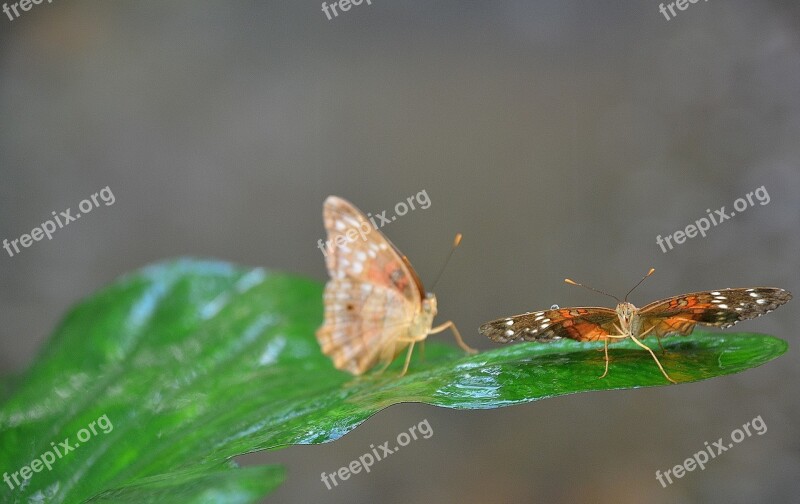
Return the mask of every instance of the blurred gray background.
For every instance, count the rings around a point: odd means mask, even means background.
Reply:
[[[652,265],[658,272],[632,296],[635,304],[694,290],[763,285],[799,291],[800,235],[800,8],[795,1],[700,1],[667,22],[654,1],[567,0],[483,2],[373,0],[327,21],[318,2],[158,2],[58,0],[36,6],[15,20],[0,19],[0,238],[15,239],[49,217],[108,185],[117,199],[11,258],[0,248],[0,375],[26,370],[61,316],[72,305],[121,274],[156,260],[182,255],[211,257],[299,273],[323,281],[327,275],[316,241],[324,235],[320,213],[325,196],[338,194],[375,214],[424,189],[432,202],[383,228],[429,284],[445,258],[455,231],[465,238],[437,288],[441,321],[454,319],[470,345],[491,348],[475,329],[486,320],[552,305],[608,305],[608,299],[562,284],[566,276],[621,295]],[[332,445],[296,447],[242,458],[242,462],[288,464],[289,480],[266,502],[551,502],[555,503],[796,502],[800,491],[800,349],[796,299],[786,308],[737,328],[774,334],[791,341],[790,353],[767,365],[735,376],[682,386],[576,395],[493,411],[453,411],[412,404],[393,406]],[[653,477],[760,414],[769,429],[663,490]],[[426,418],[435,432],[330,491],[320,481],[320,472],[330,472]],[[655,237],[670,234],[763,185],[771,198],[664,254]]]

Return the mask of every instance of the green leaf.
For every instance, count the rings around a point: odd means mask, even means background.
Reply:
[[[92,504],[112,503],[119,504],[158,504],[176,501],[176,495],[180,497],[180,502],[201,504],[214,503],[244,504],[257,501],[260,497],[276,488],[283,482],[285,475],[284,468],[277,466],[264,466],[239,469],[230,469],[206,468],[201,466],[188,470],[175,472],[142,479],[129,486],[104,492],[88,501]]]
[[[415,401],[453,408],[495,408],[575,392],[668,385],[648,353],[628,342],[612,346],[610,375],[601,381],[603,358],[598,345],[566,341],[509,345],[468,358],[454,346],[429,341],[424,362],[417,354],[406,377],[398,377],[401,358],[386,373],[354,377],[336,370],[319,349],[313,333],[321,321],[321,284],[303,278],[216,262],[178,260],[149,267],[121,279],[77,306],[66,317],[41,355],[0,409],[0,469],[11,475],[63,442],[79,445],[14,489],[0,481],[0,499],[4,502],[130,502],[255,502],[281,482],[284,473],[274,467],[237,469],[229,461],[238,454],[296,444],[319,443],[337,439],[382,408],[400,402]],[[670,339],[661,362],[676,381],[689,382],[739,372],[776,358],[787,350],[786,342],[766,335],[696,333],[690,337]]]

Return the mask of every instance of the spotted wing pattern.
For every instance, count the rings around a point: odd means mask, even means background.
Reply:
[[[700,292],[681,295],[650,303],[639,310],[639,314],[642,319],[641,333],[661,337],[674,334],[689,335],[697,324],[726,328],[740,321],[755,318],[770,312],[792,299],[792,294],[783,289],[758,287],[756,288],[739,288]]]
[[[323,205],[323,219],[331,246],[326,248],[326,264],[330,277],[324,292],[324,322],[316,334],[323,352],[332,359],[336,367],[356,375],[364,373],[379,362],[388,363],[408,344],[397,340],[406,335],[416,313],[420,308],[423,296],[422,285],[412,267],[387,238],[370,224],[369,220],[354,206],[342,198],[329,196]]]
[[[378,362],[389,363],[407,344],[397,341],[405,335],[409,324],[414,315],[413,307],[397,290],[365,282],[343,279],[345,280],[332,280],[327,283],[324,294],[324,322],[317,332],[317,337],[323,352],[331,358],[336,368],[347,371],[355,375],[360,375],[375,366]]]
[[[546,342],[562,338],[568,338],[579,341],[594,341],[602,338],[609,334],[619,333],[614,327],[618,317],[615,311],[607,308],[595,307],[577,307],[546,310],[499,319],[484,324],[479,328],[480,332],[494,341],[504,343],[520,339],[531,341]]]

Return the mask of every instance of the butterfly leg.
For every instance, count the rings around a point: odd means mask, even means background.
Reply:
[[[436,334],[444,331],[448,329],[451,329],[458,345],[469,354],[476,354],[478,351],[467,345],[463,340],[456,326],[451,320],[445,323],[431,329],[428,334]]]
[[[655,336],[662,353],[662,356],[666,354],[666,352],[661,342],[661,337],[657,334],[655,334]],[[640,335],[640,338],[643,339],[650,332],[654,330],[656,326],[652,326],[652,327]]]
[[[666,353],[666,351],[661,342],[661,337],[657,335],[656,336],[657,341],[662,353],[662,355],[663,357]]]
[[[604,338],[604,346],[605,366],[605,370],[603,374],[599,377],[600,379],[605,378],[608,372],[609,365],[608,348],[608,338]]]
[[[603,349],[605,357],[605,370],[603,374],[598,378],[600,379],[605,378],[608,372],[610,360],[608,356],[608,342],[610,338],[621,339],[628,337],[624,335],[607,335],[603,338],[604,342],[604,347]]]
[[[606,338],[623,339],[628,337],[624,335],[609,335],[611,334],[603,336],[604,340]],[[596,351],[604,351],[604,348],[597,348]]]
[[[644,344],[631,334],[630,336],[633,341],[639,346],[647,350],[651,355],[657,364],[662,373],[669,381],[673,383],[678,383],[670,377],[666,372],[655,354],[648,346]]]
[[[400,375],[401,377],[405,375],[408,369],[413,349],[416,342],[415,340],[411,340],[409,347],[409,348],[405,361],[404,367]]]

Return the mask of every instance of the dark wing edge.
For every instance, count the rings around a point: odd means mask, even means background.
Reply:
[[[642,331],[654,330],[657,337],[672,334],[686,335],[692,332],[695,324],[723,328],[728,328],[741,321],[756,318],[772,311],[792,299],[792,294],[784,289],[765,287],[756,287],[752,288],[734,288],[685,294],[650,303],[641,309],[640,313],[644,320]]]

